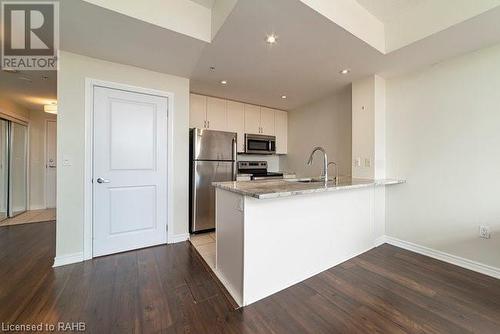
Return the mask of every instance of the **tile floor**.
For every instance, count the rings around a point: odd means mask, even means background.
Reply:
[[[215,232],[207,232],[209,233],[193,234],[190,237],[190,241],[201,256],[212,270],[215,270],[215,260],[216,254],[215,246],[216,248],[215,239]]]
[[[56,220],[56,209],[45,209],[41,210],[30,210],[12,218],[9,218],[0,222],[0,226],[4,226],[24,224],[41,222],[54,221]]]

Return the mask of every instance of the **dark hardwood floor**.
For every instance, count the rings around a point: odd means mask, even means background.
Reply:
[[[27,324],[85,321],[88,333],[454,333],[500,333],[500,280],[482,275],[397,248],[384,245],[243,309],[234,309],[191,245],[187,243],[155,247],[99,258],[92,261],[51,269],[55,245],[55,223],[41,223],[0,228],[0,323]]]

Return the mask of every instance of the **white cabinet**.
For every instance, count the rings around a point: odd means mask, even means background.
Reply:
[[[244,152],[244,148],[245,142],[244,144],[245,122],[245,113],[244,104],[239,102],[229,101],[228,99],[227,104],[227,131],[236,132],[238,136],[237,139],[237,152]]]
[[[274,135],[275,131],[275,119],[274,110],[269,108],[260,107],[253,105],[245,104],[245,133],[257,134],[270,135]]]
[[[261,132],[259,133],[266,135],[275,135],[275,110],[273,109],[263,107],[261,108],[260,123],[260,128]]]
[[[261,118],[261,108],[258,106],[246,104],[244,105],[245,119],[245,133],[258,134],[262,133],[261,132],[261,126],[260,122]]]
[[[190,94],[190,117],[189,122],[190,128],[198,128],[225,131],[227,130],[227,123],[226,100],[222,99],[214,98],[196,94]]]
[[[226,131],[227,129],[226,104],[226,100],[212,97],[207,97],[207,117],[206,115],[207,124],[206,128],[213,130]]]
[[[206,128],[206,115],[207,101],[207,97],[205,96],[194,94],[190,94],[190,113],[189,122],[190,128]]]
[[[237,141],[237,152],[244,152],[244,137],[245,133],[255,134],[272,135],[276,136],[276,154],[287,154],[287,112],[253,105],[195,94],[190,94],[190,117],[189,124],[191,128],[197,128],[214,130],[235,132],[238,136]]]
[[[288,116],[287,112],[279,110],[275,110],[275,125],[276,147],[276,154],[287,154],[287,135],[288,123],[287,116]]]

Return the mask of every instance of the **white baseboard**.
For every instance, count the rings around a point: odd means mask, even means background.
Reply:
[[[47,208],[43,205],[30,205],[29,210],[42,210]]]
[[[185,234],[168,235],[167,238],[167,243],[169,244],[181,242],[185,241],[189,239],[189,233],[183,233]]]
[[[386,243],[417,253],[461,267],[487,275],[496,278],[500,278],[500,268],[498,268],[447,253],[416,244],[389,236],[383,236],[376,239],[375,244],[377,246]]]
[[[77,252],[79,253],[74,253],[55,257],[53,267],[57,267],[80,262],[84,261],[83,252]]]

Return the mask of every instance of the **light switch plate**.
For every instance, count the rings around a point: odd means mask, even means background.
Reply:
[[[62,160],[63,166],[72,166],[72,160],[71,156],[67,155],[63,155],[63,162]]]
[[[491,238],[490,227],[488,226],[479,226],[479,234],[480,238],[489,239]]]

